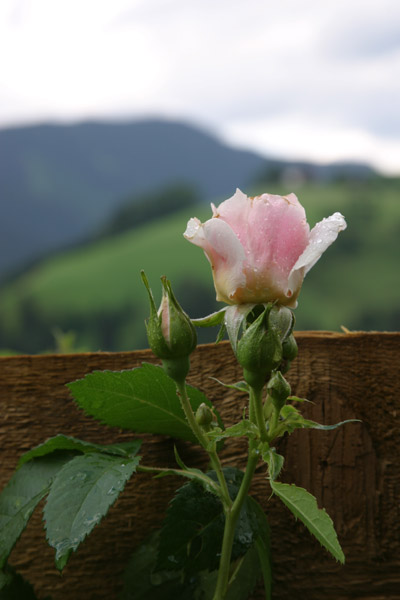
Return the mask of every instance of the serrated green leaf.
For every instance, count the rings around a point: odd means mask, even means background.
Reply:
[[[44,510],[44,516],[48,542],[56,551],[56,565],[61,571],[68,560],[69,556],[100,521],[114,502],[135,470],[139,462],[138,456],[132,459],[124,457],[95,453],[88,453],[76,457],[67,463],[56,476],[51,487]]]
[[[298,397],[296,396],[289,396],[287,399],[287,401],[303,403],[303,402],[310,403],[314,404],[315,403],[307,399]]]
[[[308,529],[316,538],[333,556],[337,560],[343,564],[345,561],[345,557],[338,541],[332,520],[324,509],[318,509],[316,498],[305,489],[298,487],[293,484],[288,484],[277,482],[270,480],[270,484],[273,491],[282,501],[296,517],[300,519]]]
[[[291,432],[298,428],[305,428],[323,430],[333,430],[345,424],[353,422],[361,422],[357,419],[352,419],[330,425],[323,425],[308,419],[305,419],[298,409],[291,405],[285,405],[281,410],[280,416],[284,420],[279,424],[278,435],[281,435],[285,432]]]
[[[160,537],[160,550],[157,565],[158,570],[178,570],[182,568],[189,572],[198,572],[204,569],[213,570],[218,567],[224,526],[224,516],[222,504],[216,496],[206,492],[197,482],[193,481],[181,487],[169,506]],[[243,556],[251,546],[257,533],[257,528],[253,513],[247,510],[248,506],[246,499],[238,520],[235,533],[232,555],[233,559]],[[230,495],[233,500],[236,496],[244,474],[238,469],[228,468],[223,470]],[[217,477],[213,471],[206,474],[217,481]]]
[[[46,455],[59,450],[66,450],[75,451],[83,453],[92,452],[103,452],[109,454],[127,457],[132,457],[136,455],[141,445],[141,440],[135,440],[128,442],[124,442],[117,444],[105,445],[97,444],[77,439],[72,437],[61,434],[50,438],[43,443],[32,449],[21,456],[18,465],[20,467],[27,462],[34,458]]]
[[[262,452],[262,457],[264,461],[268,464],[269,475],[272,480],[276,480],[279,475],[284,463],[284,457],[276,452],[276,448],[268,448]]]
[[[259,436],[259,431],[256,425],[249,421],[245,419],[236,424],[222,431],[223,430],[216,429],[207,433],[207,436],[211,439],[218,441],[231,437],[247,437],[251,439],[255,439]]]
[[[74,456],[69,453],[63,453],[56,456],[50,456],[36,459],[26,464],[13,474],[11,479],[0,495],[0,568],[4,565],[11,551],[27,524],[35,508],[41,499],[49,492],[51,483],[57,472]]]
[[[329,430],[333,430],[345,424],[351,423],[354,422],[362,422],[358,419],[351,419],[336,423],[337,424],[327,425],[319,424],[319,423],[306,419],[302,419],[302,427],[315,429],[327,431]]]
[[[142,367],[121,372],[101,371],[93,372],[82,379],[68,384],[69,389],[78,405],[88,414],[110,426],[115,426],[131,430],[136,432],[162,434],[194,442],[196,438],[188,424],[177,395],[175,384],[171,378],[161,368],[150,364],[144,363]],[[211,407],[211,403],[201,391],[190,386],[186,386],[192,407],[195,412],[202,402]]]
[[[3,571],[0,571],[0,600],[38,600],[33,588],[31,584],[26,580],[9,565],[6,565]]]

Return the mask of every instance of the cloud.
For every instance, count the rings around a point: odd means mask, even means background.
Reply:
[[[399,39],[400,5],[398,0],[371,2],[364,0],[283,0],[273,3],[256,0],[207,0],[197,1],[177,0],[56,0],[27,1],[3,0],[0,6],[0,53],[5,57],[0,74],[0,124],[41,119],[70,119],[157,115],[196,121],[223,133],[241,130],[245,145],[247,132],[261,123],[278,124],[283,132],[289,132],[294,122],[303,124],[302,131],[348,132],[352,140],[375,140],[380,153],[379,164],[384,162],[383,155],[388,152],[387,162],[392,164],[400,134],[398,107],[400,103],[400,56]],[[321,157],[328,153],[324,136],[319,136]],[[305,136],[299,136],[297,144],[304,143],[304,152],[309,151]],[[362,146],[361,141],[349,145],[355,149]],[[368,148],[364,153],[366,159],[372,154]],[[277,152],[281,145],[277,138]]]
[[[286,158],[297,160],[303,159],[322,164],[344,161],[361,162],[369,163],[386,174],[393,175],[399,172],[400,158],[400,139],[390,140],[381,136],[375,135],[362,129],[343,127],[333,123],[329,124],[317,118],[304,119],[304,117],[293,114],[277,119],[269,119],[232,123],[222,131],[223,138],[231,144],[242,148],[255,149],[266,156]]]
[[[391,0],[383,0],[378,2],[365,2],[361,5],[357,2],[350,2],[345,15],[341,10],[321,28],[321,48],[331,59],[365,61],[375,57],[379,57],[400,52],[400,4]]]

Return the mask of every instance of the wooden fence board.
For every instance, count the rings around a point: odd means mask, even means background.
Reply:
[[[325,332],[301,332],[296,335],[299,345],[299,355],[288,375],[294,394],[313,400],[303,408],[306,416],[320,422],[332,423],[351,418],[363,420],[330,432],[301,430],[279,442],[278,450],[286,456],[283,480],[305,487],[317,497],[319,505],[325,507],[334,521],[346,558],[346,566],[339,566],[275,498],[271,499],[262,466],[257,472],[252,492],[265,508],[271,523],[275,582],[274,600],[295,600],[303,597],[312,600],[400,600],[400,476],[399,453],[400,413],[400,333],[367,333],[337,334]],[[0,358],[0,489],[6,484],[22,452],[60,432],[100,443],[127,440],[131,435],[115,428],[105,428],[81,413],[73,403],[64,384],[97,369],[121,370],[138,366],[142,361],[157,362],[148,350],[128,353],[103,353]],[[54,552],[47,546],[39,510],[13,551],[10,562],[32,581],[40,598],[50,594],[54,600],[114,599],[120,588],[120,576],[129,553],[161,519],[174,490],[182,482],[173,477],[154,480],[141,474],[130,482],[110,513],[72,557],[62,576],[54,569]],[[229,425],[243,413],[244,396],[220,386],[210,376],[229,382],[241,378],[229,344],[199,346],[193,355],[190,382],[199,387],[213,400]],[[144,436],[144,464],[173,465],[172,442],[161,436]],[[223,452],[223,463],[243,467],[245,458],[245,446],[241,440],[229,442]],[[180,442],[180,451],[191,465],[205,465],[205,458],[201,451]],[[262,593],[255,591],[254,599],[262,599]]]

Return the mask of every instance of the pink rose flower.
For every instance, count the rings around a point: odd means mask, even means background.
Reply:
[[[203,224],[195,217],[189,220],[183,237],[203,249],[212,267],[217,299],[232,305],[248,303],[259,304],[274,301],[292,308],[296,307],[298,297],[304,277],[328,247],[346,227],[345,219],[340,213],[336,213],[318,223],[311,231],[306,219],[305,211],[294,194],[283,196],[265,194],[252,198],[245,195],[238,189],[233,196],[216,207],[212,204],[213,217]]]

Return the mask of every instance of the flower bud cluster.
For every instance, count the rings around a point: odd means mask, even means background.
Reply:
[[[270,377],[272,372],[282,367],[287,370],[287,363],[291,361],[297,353],[297,346],[292,333],[294,322],[294,316],[290,309],[286,307],[267,304],[261,314],[250,323],[249,323],[237,345],[237,358],[243,369],[245,381],[251,386],[257,389],[262,388],[266,380]]]

